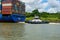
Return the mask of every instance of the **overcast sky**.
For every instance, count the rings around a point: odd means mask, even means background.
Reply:
[[[46,12],[53,13],[60,12],[60,0],[20,0],[24,2],[25,2],[26,7],[26,11],[29,12],[30,12],[35,9],[39,9],[39,12]]]

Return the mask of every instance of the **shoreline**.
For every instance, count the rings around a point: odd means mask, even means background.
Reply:
[[[51,22],[47,24],[60,24],[60,23],[56,23],[52,22],[54,23]],[[22,22],[18,22],[18,23],[29,24],[29,23]]]

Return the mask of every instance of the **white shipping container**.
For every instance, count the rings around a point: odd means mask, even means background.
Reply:
[[[0,12],[1,14],[1,9]]]
[[[1,5],[1,1],[0,3]]]
[[[10,3],[6,3],[2,4],[2,6],[12,6],[12,4]]]

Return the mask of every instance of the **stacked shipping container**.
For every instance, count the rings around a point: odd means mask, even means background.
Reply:
[[[1,0],[0,1],[0,14],[2,10],[2,7]]]
[[[22,14],[25,14],[25,3],[21,2],[20,3],[20,9],[22,10],[20,10]]]
[[[20,1],[17,0],[13,2],[13,10],[12,8],[13,12],[14,13],[24,14],[25,12],[25,3],[24,3]]]
[[[12,0],[3,0],[2,3],[2,14],[12,14],[12,9],[11,11],[12,7]]]
[[[18,9],[19,9],[16,3],[19,1],[15,0],[13,3],[12,8],[13,12],[12,10],[13,13],[18,13]]]
[[[16,0],[2,0],[2,14],[13,14],[11,13],[16,14],[16,13],[19,14],[24,14],[25,12],[25,4],[23,2]],[[1,7],[0,6],[0,8],[1,8]]]

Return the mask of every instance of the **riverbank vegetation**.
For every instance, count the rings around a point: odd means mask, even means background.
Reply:
[[[30,13],[31,12],[27,12],[25,13],[26,17],[26,20],[32,20],[36,14],[37,15],[39,16],[41,20],[46,20],[50,22],[60,22],[60,12],[54,13],[50,13],[44,12],[40,12],[36,9],[34,10]]]

